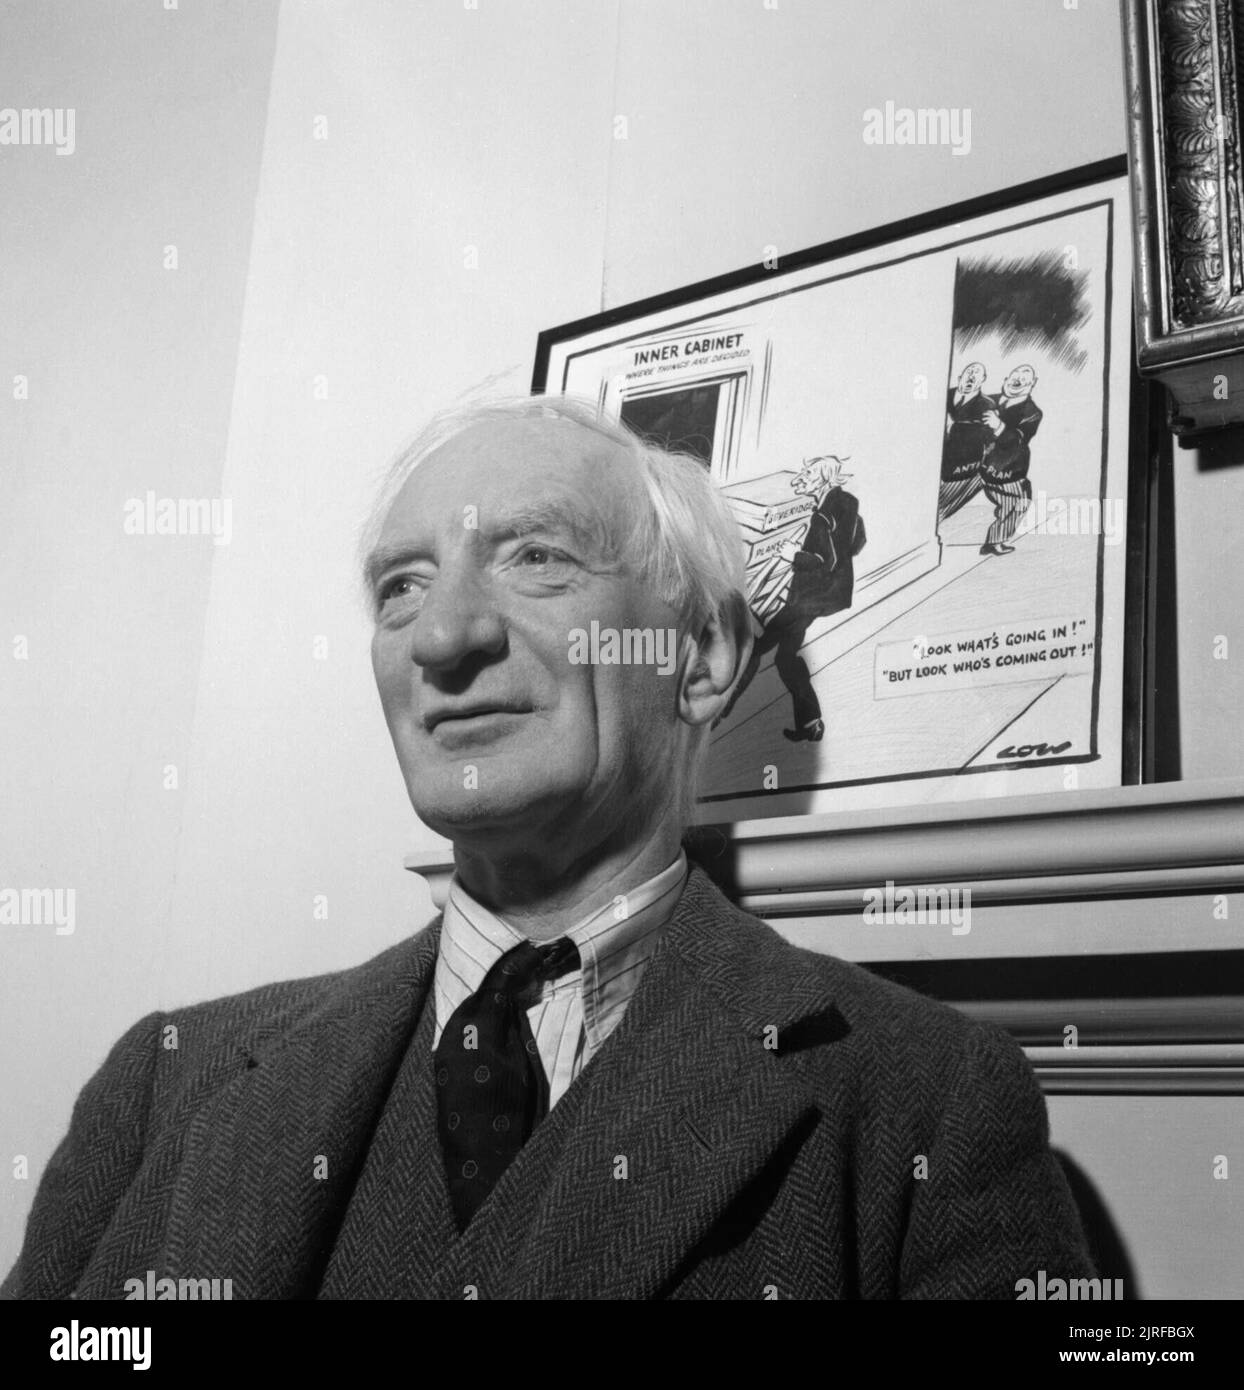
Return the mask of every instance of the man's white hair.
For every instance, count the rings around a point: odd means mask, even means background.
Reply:
[[[366,567],[394,501],[417,468],[440,447],[469,429],[488,422],[546,420],[574,424],[614,446],[601,462],[615,470],[620,456],[634,468],[647,504],[637,510],[624,534],[602,538],[618,558],[631,565],[634,573],[679,614],[685,630],[698,637],[714,617],[739,646],[741,671],[753,631],[746,597],[745,548],[735,517],[700,460],[645,439],[625,425],[602,416],[595,402],[568,395],[479,398],[450,408],[433,417],[391,464],[360,536],[360,556],[369,606],[376,608]],[[705,725],[699,738],[691,740],[692,754],[679,808],[684,826],[689,821],[695,798],[695,782],[709,731]]]

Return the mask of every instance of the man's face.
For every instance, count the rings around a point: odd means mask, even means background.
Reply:
[[[795,493],[816,495],[824,486],[826,478],[824,465],[822,461],[814,459],[805,462],[791,480],[790,486]]]
[[[382,528],[372,572],[379,610],[371,654],[380,697],[412,803],[422,820],[452,840],[521,848],[555,832],[593,844],[613,832],[624,816],[642,814],[669,784],[677,740],[677,674],[660,675],[655,664],[577,664],[569,660],[574,629],[680,628],[676,612],[637,580],[627,556],[612,557],[606,537],[626,534],[625,519],[644,503],[636,480],[610,442],[569,421],[538,419],[480,423],[444,444],[418,467],[396,499]]]
[[[971,363],[964,368],[960,375],[958,386],[959,391],[966,396],[978,391],[983,384],[986,377],[986,370],[982,363]]]
[[[1035,371],[1027,365],[1014,368],[1003,381],[1003,391],[1007,398],[1015,398],[1027,395],[1031,390],[1035,382]]]

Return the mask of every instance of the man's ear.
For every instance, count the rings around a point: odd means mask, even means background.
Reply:
[[[688,637],[678,673],[678,714],[683,721],[695,727],[712,724],[727,706],[733,689],[745,670],[754,644],[750,615],[746,602],[740,594],[727,615],[714,615],[705,625],[699,636]]]

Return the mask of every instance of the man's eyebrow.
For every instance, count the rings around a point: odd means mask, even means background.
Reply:
[[[563,535],[588,552],[595,550],[604,554],[611,554],[615,543],[609,529],[599,515],[586,515],[555,500],[536,500],[522,504],[489,522],[484,532],[487,539],[518,539],[540,532]]]
[[[367,585],[373,589],[382,574],[392,567],[426,557],[428,552],[425,547],[406,542],[379,544],[373,548],[367,557],[364,568]]]

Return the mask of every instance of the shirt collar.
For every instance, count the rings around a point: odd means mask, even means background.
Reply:
[[[681,848],[675,860],[665,869],[628,892],[616,894],[564,932],[579,948],[581,968],[543,986],[544,995],[571,989],[581,990],[584,1024],[592,1049],[599,1047],[621,1018],[655,945],[655,934],[669,919],[685,885],[689,864]],[[455,1009],[480,987],[489,969],[502,955],[527,939],[520,931],[488,910],[467,892],[455,872],[450,882],[441,932],[440,958],[437,967],[438,1012],[443,1026]]]

